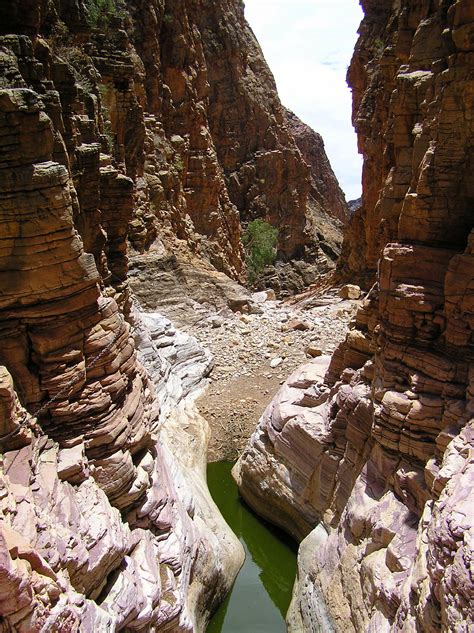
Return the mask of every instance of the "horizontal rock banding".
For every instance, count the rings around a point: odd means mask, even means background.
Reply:
[[[473,526],[466,509],[467,497],[461,489],[474,477],[469,455],[472,450],[472,280],[473,274],[471,176],[472,130],[465,122],[471,119],[473,14],[461,0],[448,8],[403,3],[397,7],[379,2],[364,2],[365,16],[349,73],[354,97],[354,119],[364,157],[362,206],[351,219],[339,268],[342,273],[372,287],[346,339],[333,356],[324,380],[315,381],[316,398],[308,399],[303,386],[291,396],[292,407],[284,399],[293,377],[268,408],[237,469],[244,496],[267,516],[301,538],[318,520],[320,524],[302,544],[300,573],[289,618],[290,630],[317,630],[324,622],[338,630],[451,630],[468,631],[473,625],[473,584],[468,571]],[[294,404],[300,401],[309,404],[312,421],[310,434]],[[283,404],[289,411],[283,427],[277,411]]]

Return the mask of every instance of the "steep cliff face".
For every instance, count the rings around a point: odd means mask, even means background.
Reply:
[[[286,114],[287,123],[304,160],[310,168],[310,189],[308,199],[308,220],[311,227],[311,232],[318,237],[320,249],[330,261],[336,262],[341,251],[343,232],[343,226],[348,222],[349,216],[348,204],[335,176],[326,154],[322,137],[299,119],[294,113],[287,109]]]
[[[1,26],[2,33],[24,33],[33,37],[33,48],[29,52],[31,68],[41,62],[43,78],[53,82],[60,95],[65,130],[58,124],[72,168],[81,182],[80,205],[89,216],[113,211],[117,199],[128,196],[130,217],[128,237],[134,249],[131,266],[139,265],[143,273],[149,260],[151,279],[158,264],[166,269],[170,255],[184,261],[206,262],[235,279],[245,279],[240,238],[241,225],[256,217],[264,218],[279,228],[278,255],[280,260],[305,260],[314,266],[313,277],[325,272],[340,250],[340,228],[333,218],[340,216],[342,203],[334,193],[338,183],[318,188],[318,214],[314,214],[314,182],[326,183],[327,160],[322,146],[316,177],[312,175],[296,144],[277,94],[275,84],[259,47],[244,17],[243,3],[188,0],[178,5],[160,0],[122,2],[118,0],[64,0],[56,3],[32,2],[26,7],[24,20],[15,1],[9,0]],[[132,182],[104,174],[101,182],[102,203],[96,204],[97,184],[88,181],[88,171],[92,174],[101,152],[113,156],[112,165]],[[77,224],[87,252],[99,253],[103,236],[87,233],[87,223],[82,218]],[[100,143],[98,147],[77,151],[77,145]],[[31,85],[31,72],[25,69],[24,82]],[[117,264],[119,273],[123,278],[123,265]],[[116,255],[124,254],[123,243]]]
[[[196,343],[156,318],[143,319],[133,311],[127,283],[127,237],[136,207],[141,205],[140,181],[148,133],[143,118],[138,70],[126,35],[111,18],[109,39],[97,32],[92,39],[82,3],[37,3],[3,15],[2,32],[13,27],[33,35],[8,35],[0,37],[0,198],[0,352],[1,374],[0,439],[2,451],[1,485],[0,592],[2,627],[14,631],[85,630],[138,630],[202,631],[213,605],[225,595],[244,553],[207,494],[204,471],[207,436],[206,425],[191,406],[212,363]],[[36,35],[44,28],[50,42]],[[102,86],[99,90],[97,69],[101,68]],[[170,165],[169,174],[180,170]]]
[[[228,238],[220,231],[215,242],[221,245],[229,238],[233,246],[232,268],[226,265],[227,257],[220,261],[218,250],[209,259],[216,268],[234,277],[244,279],[240,255],[240,226],[255,218],[263,218],[278,228],[278,258],[283,261],[304,260],[311,263],[313,279],[326,272],[340,250],[341,230],[334,218],[338,218],[340,201],[331,196],[330,191],[322,190],[318,199],[325,214],[315,219],[310,197],[311,173],[296,144],[277,95],[275,83],[257,42],[244,17],[244,4],[239,1],[227,2],[188,1],[179,6],[138,3],[132,14],[138,30],[133,42],[145,66],[146,109],[162,120],[166,136],[175,142],[178,135],[185,140],[180,151],[185,192],[191,209],[175,205],[173,232],[193,246],[195,252],[206,255],[217,214],[209,197],[219,191],[231,204],[233,215],[225,214]],[[150,261],[152,267],[167,267],[155,243],[149,254],[133,258],[133,265],[139,266],[143,274],[143,262]],[[317,177],[321,177],[327,161],[322,145]],[[195,232],[184,231],[182,225],[191,218]],[[296,268],[300,288],[306,282]],[[145,241],[152,242],[156,232],[151,231]],[[169,182],[163,182],[163,189],[168,197]],[[174,252],[181,251],[175,243]],[[165,235],[160,227],[159,236]]]
[[[353,219],[352,231],[347,232],[340,267],[346,274],[365,278],[367,283],[374,280],[377,263],[385,244],[400,239],[450,248],[465,247],[467,233],[472,224],[471,143],[470,112],[472,104],[470,92],[471,71],[470,8],[464,3],[441,3],[432,8],[421,2],[409,6],[401,5],[395,12],[387,2],[363,2],[365,17],[348,75],[353,94],[353,123],[358,133],[359,147],[364,156],[362,208]]]
[[[244,2],[215,1],[190,2],[189,17],[198,27],[202,35],[210,88],[209,97],[209,122],[220,163],[224,171],[230,196],[244,222],[261,216],[279,228],[279,256],[285,259],[303,257],[305,248],[317,242],[310,230],[307,219],[307,201],[309,189],[309,169],[303,160],[285,123],[284,111],[278,97],[274,80],[255,38],[244,17]]]
[[[335,351],[327,370],[319,359],[292,375],[265,413],[235,472],[245,498],[266,516],[300,538],[309,533],[301,548],[299,576],[289,617],[291,631],[340,630],[367,631],[468,631],[473,625],[472,522],[473,376],[473,174],[472,98],[474,87],[474,16],[471,3],[461,0],[447,3],[402,2],[395,5],[379,1],[363,2],[365,17],[349,74],[354,92],[354,117],[364,158],[363,207],[353,218],[346,251],[345,270],[367,281],[372,277],[377,281],[362,304],[347,340]]]
[[[294,113],[286,108],[286,117],[290,130],[305,161],[310,167],[310,199],[314,208],[315,206],[320,213],[329,213],[343,223],[347,222],[349,215],[348,204],[331,167],[324,148],[324,142],[321,136],[297,117]]]
[[[75,188],[69,168],[51,159],[61,138],[37,93],[23,87],[0,91],[2,108],[2,188],[1,333],[0,358],[9,371],[2,367],[0,428],[3,453],[1,475],[1,557],[0,574],[2,623],[15,631],[78,630],[147,630],[154,625],[163,630],[200,630],[207,614],[231,580],[208,553],[222,550],[222,562],[235,570],[239,563],[239,550],[207,495],[202,471],[206,447],[206,428],[192,411],[182,410],[211,363],[192,341],[179,340],[170,326],[149,326],[153,340],[143,345],[148,372],[137,358],[137,346],[122,313],[129,314],[126,287],[103,286],[109,270],[123,271],[123,241],[126,237],[128,214],[115,207],[113,217],[103,212],[103,224],[96,224],[97,208],[90,223],[78,201],[105,173],[107,193],[112,190],[111,179],[122,180],[129,192],[129,179],[97,161],[87,170],[86,189]],[[76,226],[82,221],[85,235],[101,235],[101,249],[96,251],[101,277],[92,254],[86,254]],[[9,38],[9,51],[31,52],[31,43],[25,38]],[[177,417],[188,425],[186,435],[169,432]],[[76,149],[82,158],[89,152],[98,158],[97,146],[80,144]],[[56,95],[51,89],[46,96],[56,105],[56,121],[64,122]],[[151,377],[170,396],[155,397]],[[186,449],[191,436],[195,449],[191,455]],[[129,210],[128,196],[116,198]],[[175,397],[172,415],[166,402]],[[10,52],[8,61],[24,61]],[[38,82],[37,88],[52,88],[51,84]]]

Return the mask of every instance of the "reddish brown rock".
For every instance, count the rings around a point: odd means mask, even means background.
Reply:
[[[286,125],[285,112],[279,101],[274,81],[252,32],[245,20],[241,3],[216,2],[211,5],[192,0],[163,13],[157,3],[138,4],[132,11],[138,34],[135,45],[145,66],[144,84],[150,131],[155,130],[154,139],[147,133],[146,146],[145,181],[151,195],[141,208],[135,244],[141,250],[156,236],[156,223],[149,219],[157,216],[161,231],[171,223],[174,234],[187,241],[193,251],[206,257],[219,269],[235,277],[241,273],[239,233],[241,223],[260,216],[279,228],[279,257],[284,260],[304,258],[316,262],[322,273],[327,271],[326,255],[335,260],[339,251],[340,232],[332,219],[340,213],[340,192],[331,194],[338,187],[322,150],[320,161],[314,168],[314,177],[325,184],[318,189],[317,203],[324,212],[316,218],[308,203],[309,171],[295,143],[292,131]],[[188,24],[194,24],[200,35],[190,29]]]
[[[126,34],[117,33],[116,52],[101,38],[80,49],[71,42],[59,52],[55,34],[49,41],[17,35],[1,37],[2,88],[0,92],[0,335],[0,361],[7,369],[0,372],[0,441],[2,450],[0,552],[0,609],[6,627],[17,631],[146,629],[152,627],[185,631],[204,625],[214,605],[228,589],[241,562],[240,548],[228,533],[201,480],[208,431],[202,419],[193,420],[193,458],[187,456],[186,467],[176,461],[163,435],[160,441],[152,430],[163,432],[166,420],[159,420],[161,398],[156,398],[150,376],[139,360],[131,326],[126,319],[131,309],[127,280],[127,238],[142,161],[141,108],[132,79],[134,68]],[[155,362],[150,369],[163,392],[168,382],[181,385],[170,362],[153,347]],[[175,408],[198,387],[205,369],[200,366],[186,374]],[[188,346],[170,355],[186,368],[198,354]],[[34,17],[38,30],[44,26],[49,9],[42,3]],[[73,10],[66,18],[70,28],[89,30]],[[100,92],[97,80],[98,67],[115,86]],[[205,554],[225,541],[220,564]],[[114,102],[115,114],[105,109],[102,99]],[[180,416],[192,418],[192,405]],[[100,150],[113,151],[115,157],[104,155]]]
[[[375,1],[364,2],[365,17],[349,74],[354,96],[354,118],[364,159],[363,207],[351,220],[340,269],[365,284],[376,278],[344,343],[335,351],[324,379],[315,376],[307,383],[304,369],[292,376],[269,406],[235,471],[245,499],[266,516],[300,538],[309,533],[300,550],[300,568],[289,618],[289,630],[409,631],[468,630],[474,626],[473,583],[469,568],[473,523],[467,507],[472,504],[472,440],[473,276],[474,270],[472,216],[472,130],[466,123],[472,117],[472,14],[462,0],[448,8],[408,2],[397,6]]]
[[[316,228],[319,224],[324,224],[325,216],[338,219],[345,225],[349,218],[349,209],[343,193],[335,176],[326,154],[322,137],[299,119],[294,113],[286,108],[286,117],[290,130],[301,153],[303,158],[310,168],[310,178],[311,186],[309,195],[310,205],[313,209],[316,216],[314,220]]]

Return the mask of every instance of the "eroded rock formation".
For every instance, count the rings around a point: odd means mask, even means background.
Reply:
[[[6,450],[2,462],[1,542],[2,562],[0,567],[1,607],[4,624],[18,631],[80,630],[85,631],[119,630],[142,631],[156,627],[164,631],[200,631],[214,606],[222,599],[244,554],[208,495],[204,473],[207,442],[207,424],[196,412],[193,401],[212,360],[192,339],[174,330],[165,318],[152,315],[135,315],[136,339],[142,359],[157,387],[157,395],[154,401],[153,426],[148,448],[136,454],[121,449],[106,462],[89,458],[88,444],[80,436],[73,445],[55,442],[34,428],[12,438],[9,443],[23,445],[20,449]],[[1,387],[3,427],[6,420],[19,421],[27,412],[19,405],[10,375],[3,370]],[[118,504],[112,484],[115,479],[124,486],[127,461],[136,466],[137,478],[132,489],[124,487]]]
[[[136,186],[142,152],[140,134],[128,136],[142,108],[131,85],[134,70],[119,49],[101,57],[91,42],[97,67],[86,54],[69,47],[58,57],[43,38],[11,35],[0,38],[0,137],[0,327],[1,397],[0,437],[3,456],[1,472],[0,577],[1,627],[17,631],[135,630],[201,631],[212,609],[228,589],[242,559],[242,550],[209,498],[205,483],[206,425],[192,407],[211,361],[196,343],[154,316],[143,334],[143,321],[133,313],[127,282],[127,238],[137,197]],[[49,15],[40,2],[21,27],[34,34]],[[117,83],[96,91],[94,74],[98,66]],[[83,16],[65,4],[60,8],[80,30]],[[117,140],[106,138],[111,131],[104,119],[108,111]],[[102,99],[111,103],[109,111],[100,105]],[[116,157],[105,154],[113,147]]]
[[[323,138],[303,122],[291,111],[286,108],[286,117],[290,130],[305,161],[310,167],[310,203],[316,215],[328,215],[339,220],[343,223],[347,222],[349,215],[348,204],[336,178],[325,152]]]
[[[474,585],[470,563],[473,553],[472,487],[473,483],[473,314],[474,278],[472,96],[474,88],[474,16],[471,3],[460,0],[436,4],[403,2],[394,5],[380,1],[363,2],[365,16],[349,74],[354,93],[354,117],[364,158],[363,207],[352,219],[343,266],[366,282],[372,277],[376,282],[363,302],[345,342],[336,350],[325,373],[318,359],[291,376],[267,410],[235,471],[243,494],[252,506],[299,538],[309,534],[301,546],[299,575],[288,619],[292,631],[344,630],[348,631],[469,631],[474,625]]]
[[[100,221],[104,227],[119,197],[122,212],[130,215],[128,237],[136,253],[131,262],[144,266],[150,256],[152,279],[158,260],[165,271],[170,256],[197,266],[202,260],[235,279],[245,279],[240,238],[241,225],[258,216],[279,227],[278,257],[283,261],[304,261],[295,271],[301,285],[327,271],[340,250],[340,226],[330,218],[339,217],[341,202],[333,193],[336,183],[318,189],[319,216],[316,220],[310,189],[315,182],[330,182],[324,173],[328,167],[322,144],[319,164],[314,174],[301,156],[277,94],[275,84],[254,36],[244,18],[242,1],[216,2],[189,0],[174,6],[159,0],[148,2],[111,0],[101,13],[99,0],[32,2],[25,8],[26,20],[19,13],[16,1],[9,0],[0,27],[0,33],[24,33],[30,37],[14,45],[8,36],[4,41],[5,88],[21,84],[35,90],[39,81],[53,82],[39,91],[56,129],[55,159],[73,170],[81,213],[76,223],[87,251],[98,257],[104,237],[87,227]],[[124,280],[124,236],[112,236],[112,224],[107,225],[109,259],[118,258],[109,272]],[[100,162],[100,201],[98,205],[97,166]],[[112,161],[105,160],[101,153],[112,155]]]
[[[148,308],[165,295],[170,302],[178,283],[234,307],[248,303],[248,296],[232,279],[243,279],[241,223],[262,216],[280,227],[280,258],[302,257],[319,249],[319,238],[308,223],[309,172],[286,124],[270,71],[243,16],[243,3],[192,0],[176,4],[162,1],[32,0],[23,3],[7,0],[0,15],[0,380],[1,502],[0,627],[23,631],[72,630],[201,631],[216,603],[223,598],[241,561],[242,551],[208,497],[204,472],[207,426],[192,404],[210,367],[210,358],[190,339],[157,314],[138,315],[128,284],[129,254],[132,249],[135,287]]]

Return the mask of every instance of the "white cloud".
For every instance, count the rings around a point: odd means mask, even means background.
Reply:
[[[357,36],[357,30],[363,14],[356,0],[291,0],[245,0],[245,14],[263,50],[266,59],[274,75],[282,103],[295,112],[299,117],[322,135],[331,164],[348,199],[359,198],[361,189],[360,181],[361,159],[357,152],[356,138],[351,123],[351,94],[346,84],[345,77]]]

